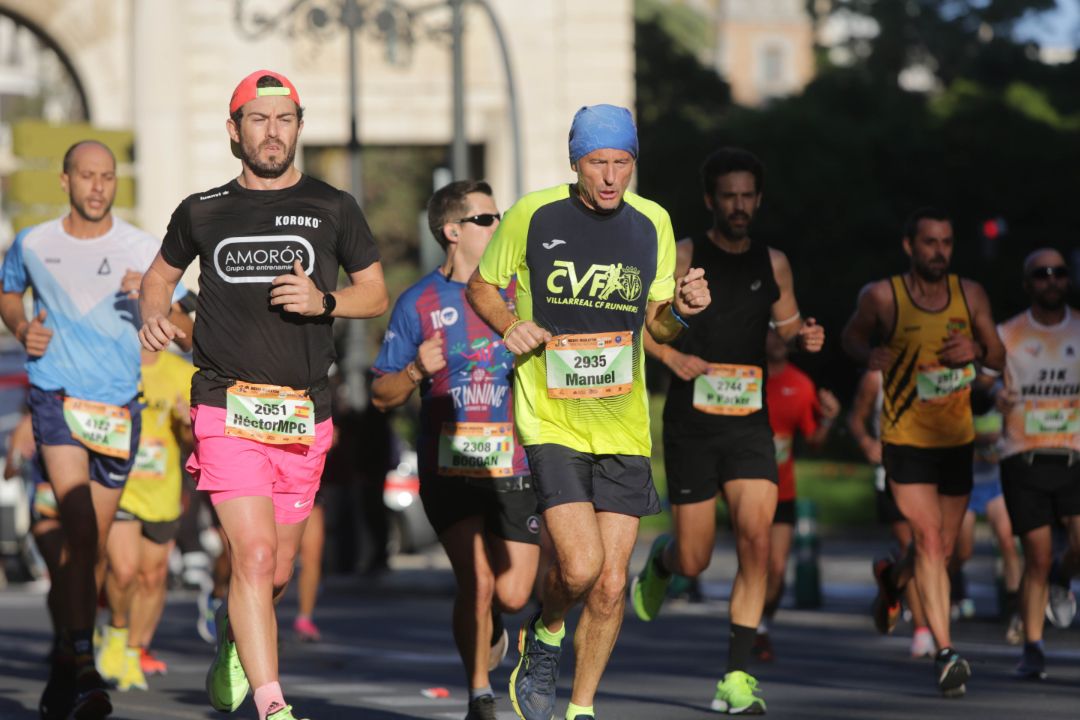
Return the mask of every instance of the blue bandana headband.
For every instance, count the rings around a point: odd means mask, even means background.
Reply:
[[[570,163],[576,163],[582,157],[598,149],[613,149],[626,151],[636,158],[638,154],[638,143],[636,130],[631,113],[626,108],[605,104],[583,107],[575,114],[569,134],[569,147]]]

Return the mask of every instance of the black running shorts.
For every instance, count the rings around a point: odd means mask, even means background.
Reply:
[[[525,446],[536,489],[537,498],[541,512],[559,505],[574,502],[591,502],[596,511],[609,512],[638,517],[660,513],[660,503],[653,482],[649,457],[634,455],[584,453],[558,444],[540,444]]]
[[[457,523],[469,517],[479,516],[483,518],[486,531],[507,541],[538,544],[540,527],[536,496],[529,477],[478,479],[436,475],[421,478],[420,497],[427,517],[436,533],[440,535]]]
[[[1080,462],[1074,460],[1070,466],[1067,455],[1032,455],[1021,454],[1010,456],[1001,462],[1001,479],[1003,493],[1014,534],[1020,536],[1066,517],[1080,515]]]
[[[942,448],[925,448],[884,443],[883,448],[883,462],[888,480],[901,484],[935,484],[940,495],[956,497],[970,495],[973,485],[973,444]]]
[[[711,432],[685,426],[676,422],[666,423],[663,432],[663,440],[669,499],[672,504],[690,504],[714,498],[723,484],[731,480],[744,479],[764,479],[778,484],[778,475],[772,430],[766,422],[755,420],[731,424],[729,429]]]

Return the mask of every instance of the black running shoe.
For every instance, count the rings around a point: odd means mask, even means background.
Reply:
[[[1045,656],[1041,648],[1037,645],[1025,645],[1023,651],[1022,658],[1015,670],[1015,674],[1020,678],[1035,680],[1044,680],[1048,677],[1045,668]]]
[[[75,681],[75,700],[69,716],[69,720],[100,720],[109,716],[112,712],[112,706],[107,690],[107,685],[92,664],[80,669]]]
[[[497,720],[496,705],[494,697],[489,695],[484,695],[470,701],[467,715],[465,716],[465,720]]]
[[[75,666],[73,660],[69,658],[59,658],[52,663],[48,680],[39,702],[39,712],[41,720],[64,720],[71,710],[75,691]]]
[[[969,664],[955,651],[950,648],[946,648],[939,652],[935,660],[935,670],[938,686],[944,697],[962,697],[966,691],[965,683],[971,676],[971,670]]]

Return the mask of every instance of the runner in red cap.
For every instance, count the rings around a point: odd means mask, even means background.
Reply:
[[[220,711],[236,711],[252,686],[260,720],[296,720],[278,682],[277,629],[274,606],[287,586],[333,434],[327,373],[334,358],[332,318],[371,318],[386,311],[388,300],[377,250],[363,214],[352,196],[302,173],[292,164],[304,116],[295,87],[280,74],[259,70],[241,81],[232,95],[227,130],[243,166],[241,174],[223,186],[187,197],[174,212],[162,248],[144,280],[140,307],[144,323],[139,336],[147,350],[162,350],[177,330],[166,318],[168,295],[192,260],[200,258],[200,303],[194,333],[196,375],[192,379],[191,403],[195,448],[188,465],[201,490],[209,492],[228,542],[232,572],[227,601],[216,614],[217,653],[205,683],[213,706]],[[349,274],[350,286],[336,290],[339,266]]]

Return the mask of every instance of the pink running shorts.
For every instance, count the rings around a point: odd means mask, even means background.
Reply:
[[[213,505],[238,497],[270,497],[274,505],[275,521],[280,524],[296,524],[307,518],[312,509],[333,434],[332,420],[328,419],[315,425],[316,439],[311,447],[300,444],[276,445],[225,435],[226,409],[197,404],[191,411],[194,439],[194,449],[185,466],[198,484],[196,489],[209,492]]]

